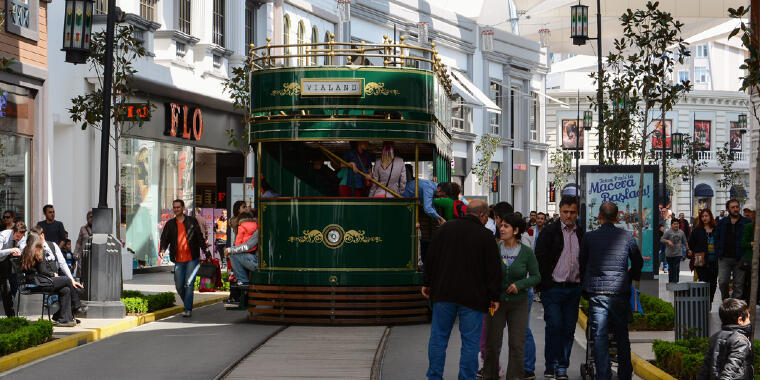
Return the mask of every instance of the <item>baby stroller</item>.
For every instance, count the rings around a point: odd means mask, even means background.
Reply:
[[[583,380],[592,380],[596,379],[594,353],[594,342],[591,336],[591,328],[588,323],[585,334],[587,344],[586,345],[586,361],[580,365],[580,373]],[[634,288],[636,287],[631,286],[631,308],[629,312],[628,319],[629,325],[633,320],[633,313],[636,312],[642,315],[644,314],[643,309],[639,300],[639,291]],[[611,363],[617,364],[617,343],[611,327],[608,335],[609,347],[609,355]]]

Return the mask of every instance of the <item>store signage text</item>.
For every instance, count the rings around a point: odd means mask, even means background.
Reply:
[[[119,111],[123,116],[123,121],[150,121],[151,114],[150,109],[150,105],[145,103],[125,103],[119,106]]]
[[[337,79],[315,78],[301,78],[301,96],[327,96],[331,95],[346,96],[361,96],[363,88],[363,79]]]
[[[166,122],[164,135],[185,139],[199,141],[203,133],[203,117],[201,109],[198,107],[191,108],[190,106],[173,103],[166,103]]]

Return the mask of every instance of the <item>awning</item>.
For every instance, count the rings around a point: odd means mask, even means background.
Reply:
[[[714,193],[712,189],[709,185],[705,184],[698,184],[694,189],[694,196],[699,197],[704,197],[709,198],[714,196]]]
[[[742,186],[731,186],[729,193],[731,198],[746,198],[747,196],[747,190]]]
[[[564,186],[561,192],[561,196],[578,196],[579,190],[579,189],[578,185],[574,183],[571,183]]]
[[[541,96],[558,104],[563,108],[569,108],[569,104],[568,104],[548,95],[537,90],[533,89],[532,91],[540,96]]]
[[[451,73],[453,78],[452,82],[454,93],[460,95],[465,103],[478,107],[484,107],[488,112],[501,113],[500,107],[496,104],[473,83],[464,75],[452,69]]]

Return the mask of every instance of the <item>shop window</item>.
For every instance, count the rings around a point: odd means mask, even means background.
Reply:
[[[31,139],[10,135],[0,134],[0,212],[11,211],[15,212],[17,216],[29,223],[31,222],[29,210],[30,192],[30,176],[31,172],[30,161]]]
[[[192,147],[138,139],[124,139],[120,147],[122,187],[121,201],[123,210],[121,222],[126,225],[126,247],[134,251],[138,266],[169,265],[168,257],[158,257],[158,251],[161,231],[165,223],[173,217],[172,202],[176,199],[183,199],[189,214],[194,208],[194,152]]]

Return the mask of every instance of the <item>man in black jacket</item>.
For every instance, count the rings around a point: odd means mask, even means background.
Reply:
[[[204,250],[205,256],[210,258],[202,230],[197,220],[193,217],[185,214],[185,205],[183,200],[175,199],[172,204],[175,217],[166,222],[161,235],[159,257],[169,247],[170,260],[175,263],[174,279],[177,292],[184,304],[183,317],[190,317],[193,305],[193,295],[195,279],[200,259],[200,251]]]
[[[742,242],[744,227],[752,221],[740,214],[740,207],[739,202],[735,199],[730,199],[726,204],[726,208],[730,215],[719,220],[716,227],[713,231],[714,236],[715,250],[719,259],[718,272],[718,285],[721,292],[721,296],[723,300],[730,297],[740,299],[744,298],[744,280],[748,272],[743,269],[743,262],[744,250],[742,247]],[[729,295],[729,284],[733,277],[732,288],[733,292]]]
[[[575,223],[578,213],[578,202],[576,197],[564,196],[560,202],[560,221],[547,226],[539,236],[535,250],[541,276],[540,288],[546,326],[545,341],[545,378],[568,379],[567,372],[578,314],[578,307],[581,295],[580,274],[578,256],[583,234],[582,228]]]
[[[431,380],[442,379],[448,340],[456,318],[458,315],[462,344],[459,374],[459,379],[475,379],[477,373],[479,344],[484,313],[489,311],[489,306],[498,310],[502,278],[500,258],[496,243],[491,232],[484,227],[488,219],[488,206],[483,200],[473,200],[468,204],[467,213],[463,218],[450,220],[441,226],[432,238],[424,264],[424,285],[421,293],[433,303],[433,317],[428,349],[429,363],[427,378]]]
[[[600,207],[598,218],[601,226],[585,235],[581,244],[579,260],[583,290],[589,295],[589,317],[590,335],[594,345],[594,355],[597,379],[608,380],[612,378],[609,354],[609,331],[613,331],[617,342],[618,368],[618,379],[623,380],[631,379],[633,370],[631,363],[630,346],[628,331],[628,316],[630,312],[631,281],[639,281],[643,264],[643,258],[632,234],[615,226],[618,216],[618,208],[615,203],[605,202]],[[630,258],[630,270],[628,263]]]

